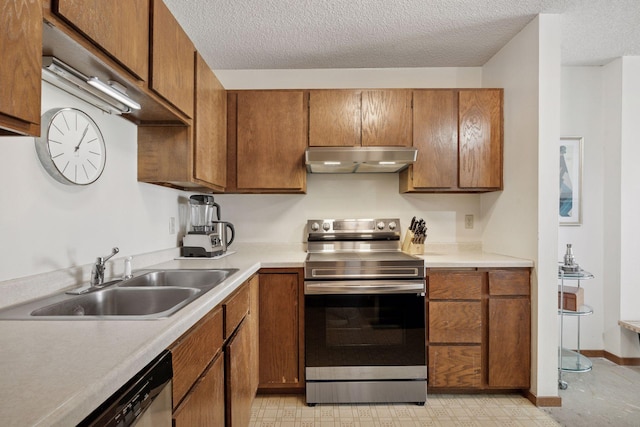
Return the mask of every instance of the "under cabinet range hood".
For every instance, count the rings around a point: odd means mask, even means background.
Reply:
[[[305,162],[308,172],[313,173],[397,173],[416,161],[417,155],[417,149],[412,147],[386,147],[309,147],[305,153]]]
[[[126,88],[117,82],[111,81],[104,83],[97,77],[87,76],[56,58],[52,56],[43,56],[42,75],[42,79],[59,88],[101,109],[106,112],[114,114],[122,114],[129,113],[134,109],[141,109],[140,105],[126,95]]]

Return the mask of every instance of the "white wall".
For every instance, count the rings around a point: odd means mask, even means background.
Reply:
[[[636,164],[636,160],[640,154],[640,147],[637,141],[637,122],[640,115],[640,57],[625,57],[614,60],[604,68],[604,115],[606,148],[605,153],[605,171],[604,224],[605,242],[604,265],[605,289],[604,293],[605,309],[604,338],[606,350],[621,357],[639,357],[640,353],[636,334],[622,329],[616,324],[620,319],[633,320],[640,318],[640,292],[638,282],[640,267],[637,258],[640,248],[640,229],[637,225],[637,219],[640,215],[640,203],[638,199],[640,180],[640,171]]]
[[[254,89],[285,89],[304,88],[308,89],[337,88],[444,88],[467,87],[480,87],[481,81],[481,67],[470,67],[458,68],[454,67],[422,68],[417,68],[355,69],[326,69],[270,70],[214,70],[216,75],[225,88],[229,90]]]
[[[307,178],[307,195],[215,195],[215,201],[221,205],[223,219],[233,222],[236,226],[237,240],[247,242],[303,242],[305,221],[312,218],[370,217],[399,217],[405,230],[413,216],[425,219],[428,229],[426,251],[432,243],[480,242],[482,229],[478,195],[452,194],[447,195],[427,194],[400,195],[398,191],[398,174],[327,175],[309,174]],[[465,229],[464,214],[473,214],[476,220],[473,230]]]
[[[556,286],[557,208],[558,193],[557,184],[557,139],[559,134],[560,74],[560,17],[556,15],[540,15],[535,19],[498,52],[483,68],[483,86],[505,87],[504,176],[505,187],[503,193],[481,195],[482,214],[485,224],[483,243],[485,250],[533,259],[535,263],[532,280],[532,393],[540,397],[557,396],[557,290]]]
[[[571,243],[577,261],[582,268],[594,274],[594,279],[581,282],[585,293],[585,303],[594,308],[593,315],[580,318],[580,344],[582,349],[604,350],[604,270],[603,266],[604,248],[604,164],[605,144],[603,122],[603,92],[602,67],[562,67],[561,113],[561,136],[583,136],[582,224],[578,226],[560,226],[558,234],[558,252],[560,260],[566,251],[566,244]],[[575,349],[577,345],[577,317],[564,317],[564,347]],[[566,282],[570,286],[575,286],[575,282]]]
[[[34,147],[34,137],[0,137],[0,178],[4,184],[0,187],[0,205],[2,209],[0,228],[3,243],[0,247],[0,281],[91,263],[99,256],[108,255],[116,245],[121,251],[118,257],[149,252],[177,246],[177,234],[169,234],[168,217],[178,217],[178,199],[180,192],[152,185],[137,182],[137,127],[119,116],[112,116],[43,82],[42,112],[57,107],[76,107],[88,113],[100,127],[106,142],[107,160],[105,171],[98,181],[87,187],[69,186],[59,183],[49,176],[39,162]]]
[[[640,116],[640,57],[623,57],[622,95],[621,176],[621,261],[622,267],[620,287],[620,319],[627,320],[640,320],[640,264],[637,259],[640,252],[640,228],[638,224],[640,216],[640,169],[637,164],[640,157],[640,146],[638,138],[638,120]],[[622,334],[620,356],[625,357],[640,357],[640,346],[638,345],[637,334],[621,329]]]

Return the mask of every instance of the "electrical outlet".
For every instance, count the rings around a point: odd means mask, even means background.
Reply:
[[[176,233],[176,226],[175,217],[170,217],[169,220],[169,234],[172,235]]]
[[[468,229],[473,229],[474,227],[474,215],[470,214],[466,214],[468,215],[465,215],[465,228]]]

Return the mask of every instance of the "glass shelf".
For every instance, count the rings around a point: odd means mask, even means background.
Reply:
[[[567,372],[586,372],[592,370],[592,363],[590,359],[583,355],[577,352],[565,348],[561,348],[561,370]]]
[[[593,314],[593,309],[591,306],[587,305],[583,305],[578,308],[580,309],[576,311],[568,310],[558,310],[558,314],[562,315],[571,316],[585,316]]]
[[[566,280],[584,280],[593,279],[594,275],[591,273],[582,269],[576,272],[564,272],[559,265],[558,274],[558,278],[560,279],[564,278]]]

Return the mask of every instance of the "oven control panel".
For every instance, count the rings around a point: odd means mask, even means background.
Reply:
[[[371,218],[369,219],[312,219],[307,221],[307,232],[309,240],[313,240],[318,238],[324,240],[332,238],[336,239],[355,240],[363,240],[399,237],[401,228],[399,218]]]

